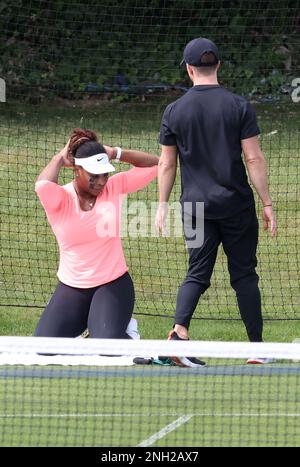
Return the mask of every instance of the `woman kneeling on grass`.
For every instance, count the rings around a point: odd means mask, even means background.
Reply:
[[[75,128],[68,143],[51,161],[43,170],[36,181],[35,190],[45,210],[49,222],[58,242],[60,254],[58,274],[59,283],[40,319],[35,332],[35,336],[59,337],[78,337],[87,327],[91,338],[127,338],[126,331],[132,316],[134,305],[134,287],[125,262],[120,235],[120,217],[121,201],[127,193],[138,191],[150,183],[157,175],[158,156],[139,151],[114,148],[100,144],[94,132]],[[74,181],[63,186],[58,185],[58,177],[61,167],[74,168]],[[115,170],[110,160],[120,161],[120,156],[122,161],[134,165],[132,169],[115,175],[109,178],[109,173]]]

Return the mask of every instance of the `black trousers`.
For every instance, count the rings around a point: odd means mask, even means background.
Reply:
[[[179,324],[189,328],[191,319],[200,297],[210,285],[210,281],[217,255],[218,248],[221,243],[227,258],[231,286],[235,290],[240,313],[250,341],[257,342],[262,341],[263,322],[262,317],[260,292],[258,286],[259,278],[255,270],[257,265],[256,252],[258,240],[258,222],[254,205],[232,217],[220,220],[204,220],[204,244],[198,248],[189,248],[189,267],[187,275],[178,292],[175,319],[175,324]]]
[[[93,288],[83,289],[71,287],[59,282],[55,291],[40,319],[34,334],[35,336],[50,337],[77,337],[88,327],[91,338],[129,338],[126,334],[126,330],[133,313],[134,303],[134,289],[132,280],[129,274],[127,273],[119,278],[109,283]]]

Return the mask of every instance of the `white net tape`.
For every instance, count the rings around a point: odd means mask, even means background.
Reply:
[[[0,338],[0,364],[51,364],[74,365],[132,365],[134,357],[157,358],[157,356],[184,356],[223,359],[246,359],[254,357],[296,361],[300,360],[300,343],[260,343],[238,342],[208,341],[176,341],[142,340],[90,339],[52,338],[4,336]]]

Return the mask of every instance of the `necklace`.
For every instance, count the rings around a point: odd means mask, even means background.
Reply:
[[[83,201],[78,192],[76,188],[74,183],[73,182],[74,189],[78,198],[80,204],[82,204],[82,200]],[[92,201],[87,201],[89,208],[93,208],[94,204],[95,204],[96,198]]]

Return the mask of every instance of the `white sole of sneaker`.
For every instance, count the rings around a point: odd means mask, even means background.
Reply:
[[[202,365],[196,364],[190,361],[188,358],[184,357],[170,357],[173,362],[178,366],[184,367],[187,368],[204,368],[205,366],[206,365]]]

